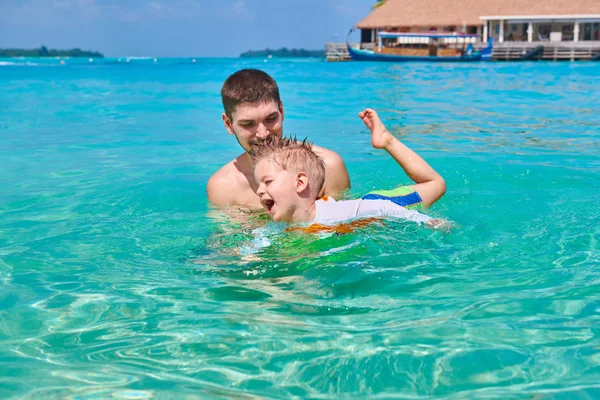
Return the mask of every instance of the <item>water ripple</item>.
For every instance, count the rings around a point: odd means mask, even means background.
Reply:
[[[600,212],[596,206],[600,172],[598,73],[593,63],[483,63],[475,65],[382,64],[244,60],[203,60],[191,66],[184,59],[157,65],[151,60],[136,60],[127,64],[111,61],[103,65],[30,66],[2,65],[0,178],[0,218],[0,397],[5,398],[458,398],[599,398]],[[446,179],[449,193],[428,213],[452,221],[450,233],[398,221],[370,226],[348,235],[308,235],[285,231],[258,214],[229,217],[208,208],[204,185],[212,172],[240,152],[234,139],[223,131],[219,90],[226,75],[241,67],[262,67],[277,78],[286,107],[286,132],[305,136],[342,154],[352,177],[352,195],[394,186],[408,180],[387,156],[370,148],[369,136],[355,114],[367,105],[379,109],[391,132],[423,155]]]

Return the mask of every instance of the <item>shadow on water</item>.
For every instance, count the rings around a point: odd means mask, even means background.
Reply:
[[[254,221],[246,230],[229,226],[225,223],[218,225],[203,246],[193,249],[181,272],[203,280],[210,279],[215,285],[206,291],[207,297],[219,302],[258,302],[270,310],[285,314],[306,314],[323,315],[364,313],[378,309],[381,302],[373,302],[373,298],[390,299],[420,290],[426,279],[422,278],[422,272],[432,269],[435,262],[431,252],[447,239],[448,233],[431,230],[413,223],[398,221],[387,221],[370,225],[349,234],[338,234],[332,233],[312,234],[286,231],[282,224],[268,223],[253,228]],[[450,283],[453,278],[446,276],[435,280]]]

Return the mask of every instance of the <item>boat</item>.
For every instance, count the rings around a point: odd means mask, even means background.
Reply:
[[[482,49],[476,49],[473,44],[479,40],[480,36],[476,34],[428,32],[424,33],[402,32],[377,32],[378,40],[377,45],[372,49],[362,49],[353,47],[347,43],[348,51],[352,60],[361,61],[383,61],[392,62],[415,61],[440,62],[453,62],[486,61],[491,59],[493,41],[489,40],[486,47]]]

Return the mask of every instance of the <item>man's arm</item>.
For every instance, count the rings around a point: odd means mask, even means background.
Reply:
[[[411,180],[417,184],[411,186],[421,197],[424,206],[429,207],[443,196],[446,191],[446,185],[444,179],[423,159],[417,154],[393,136],[385,127],[374,110],[367,109],[358,115],[372,132],[372,143],[373,147],[386,150],[402,168]]]
[[[324,160],[325,166],[325,180],[321,194],[321,196],[327,195],[337,199],[339,199],[345,190],[350,189],[350,179],[345,165],[341,157],[333,151],[318,147],[315,146],[315,152]]]

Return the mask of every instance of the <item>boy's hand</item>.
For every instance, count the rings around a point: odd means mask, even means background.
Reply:
[[[372,146],[377,149],[386,149],[391,142],[393,137],[386,128],[375,111],[372,109],[368,108],[363,111],[359,113],[359,117],[363,120],[364,124],[368,127],[372,134]]]
[[[438,218],[434,218],[425,222],[425,225],[431,228],[436,229],[442,230],[446,232],[449,232],[451,225],[448,221]]]

